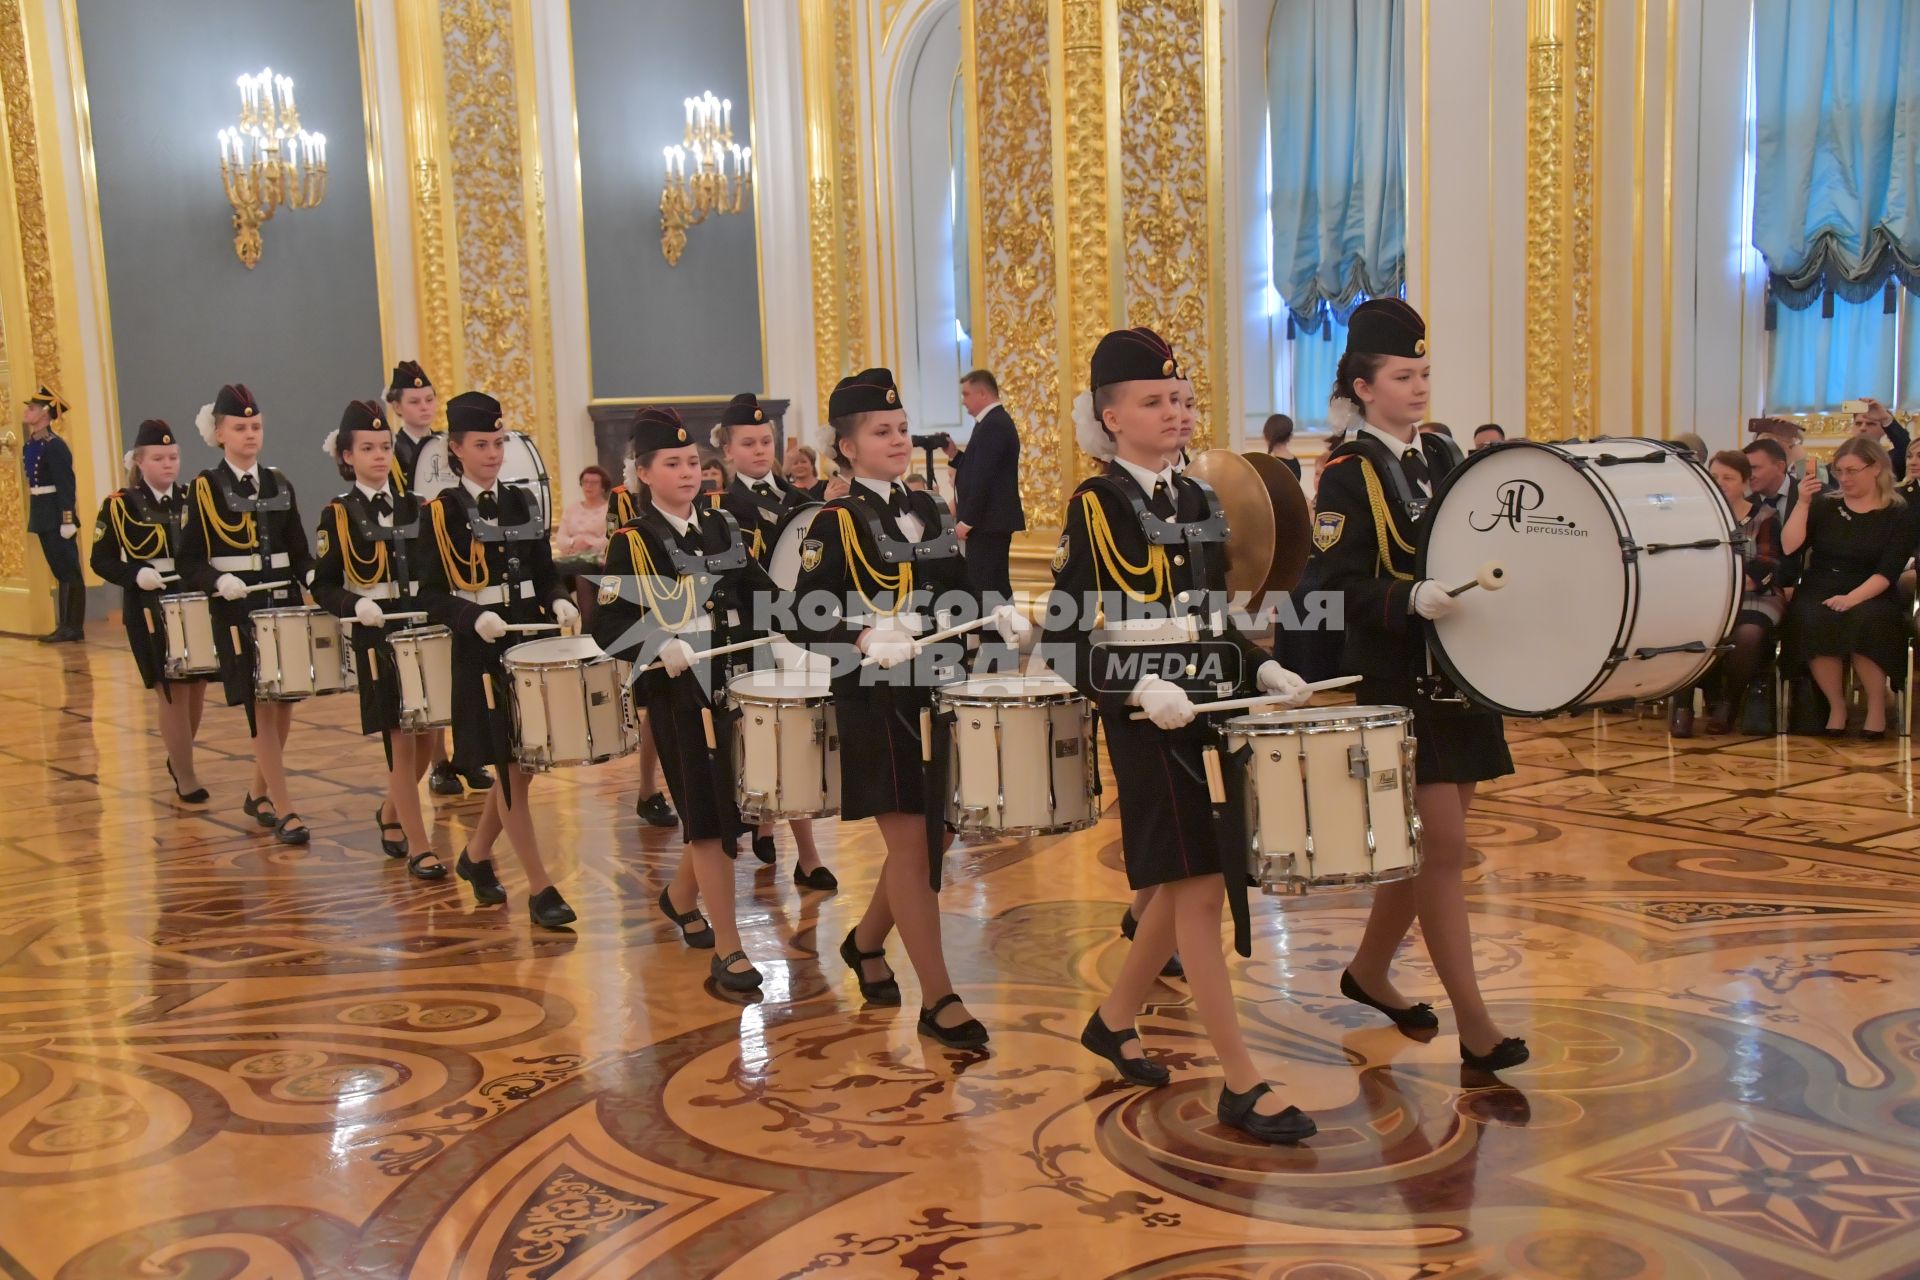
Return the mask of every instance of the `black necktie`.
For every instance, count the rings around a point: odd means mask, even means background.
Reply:
[[[382,492],[375,495],[371,501],[374,511],[380,516],[392,516],[392,505],[386,493]]]
[[[1416,445],[1407,448],[1402,455],[1402,465],[1404,473],[1411,484],[1430,491],[1431,487],[1431,477],[1422,449]]]
[[[903,485],[896,484],[892,487],[889,508],[893,515],[897,518],[906,516],[910,514],[907,491]]]
[[[478,510],[482,516],[491,519],[497,519],[499,514],[498,501],[494,490],[489,489],[482,492],[478,500]]]
[[[775,496],[768,482],[764,480],[752,484],[751,489],[758,496],[772,501]]]
[[[1165,479],[1157,480],[1148,505],[1151,512],[1164,520],[1173,520],[1176,515],[1176,510],[1170,490]]]
[[[250,497],[256,495],[257,489],[253,476],[249,474],[243,474],[238,477],[237,488],[242,495]]]

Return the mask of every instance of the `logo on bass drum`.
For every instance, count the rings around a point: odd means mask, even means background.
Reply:
[[[1489,532],[1503,526],[1510,531],[1580,537],[1588,537],[1588,531],[1580,528],[1572,520],[1560,515],[1534,515],[1544,502],[1545,495],[1540,485],[1530,480],[1516,479],[1501,483],[1495,493],[1496,509],[1484,515],[1476,510],[1469,512],[1469,525],[1478,532]]]

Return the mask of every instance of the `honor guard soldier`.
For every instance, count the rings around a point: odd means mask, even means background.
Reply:
[[[190,590],[219,596],[212,604],[214,637],[227,704],[245,706],[254,742],[256,769],[242,809],[283,844],[306,845],[312,834],[292,808],[283,756],[292,720],[292,702],[255,699],[257,660],[252,614],[261,610],[303,605],[302,586],[311,579],[313,563],[293,488],[282,473],[261,464],[265,420],[253,395],[244,384],[228,384],[195,420],[204,441],[222,452],[224,459],[195,478],[179,558],[181,583]]]
[[[161,621],[160,598],[178,572],[177,563],[188,509],[187,496],[177,483],[181,450],[169,424],[152,418],[140,424],[133,447],[124,458],[128,473],[125,487],[106,497],[94,528],[91,565],[100,579],[123,588],[122,617],[132,655],[144,686],[155,691],[157,717],[176,796],[183,804],[205,804],[210,795],[197,781],[193,748],[204,707],[207,680],[202,676],[166,674],[167,636]]]
[[[42,385],[26,402],[22,415],[28,438],[21,453],[29,497],[28,531],[36,535],[56,585],[56,624],[53,631],[40,638],[42,643],[76,642],[84,639],[85,588],[77,542],[76,483],[71,447],[52,428],[69,406],[57,395]]]
[[[1478,987],[1463,882],[1467,820],[1476,783],[1513,771],[1499,715],[1472,707],[1430,674],[1426,625],[1458,607],[1442,583],[1416,578],[1419,547],[1427,534],[1426,507],[1456,458],[1444,440],[1416,431],[1428,408],[1430,368],[1426,325],[1417,311],[1400,299],[1373,299],[1354,310],[1330,403],[1330,426],[1350,430],[1350,438],[1327,457],[1318,480],[1313,530],[1314,570],[1322,587],[1343,594],[1346,629],[1343,669],[1359,674],[1358,702],[1410,707],[1416,740],[1416,803],[1421,823],[1421,865],[1417,877],[1375,886],[1373,908],[1360,946],[1340,982],[1343,996],[1381,1012],[1406,1034],[1428,1035],[1440,1025],[1431,1005],[1406,1001],[1389,980],[1391,962],[1417,915],[1430,957],[1453,1006],[1467,1068],[1489,1072],[1520,1065],[1529,1057],[1525,1041],[1501,1035]]]
[[[1226,521],[1211,488],[1174,470],[1183,419],[1179,362],[1166,342],[1148,328],[1106,334],[1092,355],[1090,389],[1075,402],[1076,430],[1083,449],[1111,461],[1105,473],[1083,481],[1070,500],[1063,535],[1054,557],[1055,591],[1048,613],[1046,655],[1056,670],[1095,701],[1104,727],[1119,797],[1123,852],[1132,888],[1158,887],[1139,920],[1136,937],[1110,993],[1082,1032],[1082,1043],[1135,1084],[1159,1087],[1171,1079],[1166,1066],[1145,1057],[1132,1023],[1177,944],[1195,1004],[1226,1077],[1216,1110],[1221,1122],[1269,1142],[1298,1142],[1316,1132],[1313,1121],[1272,1094],[1243,1042],[1218,929],[1223,898],[1231,901],[1237,951],[1250,955],[1246,839],[1236,829],[1235,778],[1211,786],[1213,738],[1193,702],[1260,692],[1300,705],[1311,695],[1302,681],[1266,657],[1228,618],[1225,580]]]
[[[400,679],[393,648],[387,638],[387,614],[417,611],[418,578],[414,560],[421,552],[421,506],[414,497],[397,493],[394,459],[396,441],[380,406],[374,401],[350,401],[322,448],[353,485],[322,510],[316,533],[317,563],[311,591],[317,604],[349,623],[357,673],[362,734],[382,736],[388,763],[387,794],[375,814],[382,851],[390,857],[407,859],[408,874],[423,880],[445,879],[446,869],[431,848],[417,789],[440,731],[413,732],[402,728]]]
[[[494,844],[503,829],[511,839],[531,891],[529,914],[535,924],[557,930],[577,917],[545,871],[527,793],[534,773],[513,761],[510,689],[502,656],[509,626],[551,621],[567,628],[580,618],[555,570],[539,505],[524,488],[499,481],[505,434],[499,402],[483,392],[467,391],[448,401],[449,461],[459,480],[428,503],[420,560],[421,600],[433,622],[453,630],[454,756],[466,768],[488,760],[496,766],[498,780],[455,867],[481,905],[498,905],[507,899],[492,862]]]
[[[735,520],[745,535],[753,558],[765,568],[779,538],[791,522],[808,519],[816,500],[784,483],[775,472],[774,426],[753,393],[735,395],[722,410],[720,423],[713,429],[712,440],[734,473],[720,504]],[[794,819],[789,824],[799,853],[794,882],[802,888],[829,891],[837,889],[837,878],[820,861],[810,819]],[[756,858],[770,866],[777,857],[771,822],[757,829],[752,843]]]

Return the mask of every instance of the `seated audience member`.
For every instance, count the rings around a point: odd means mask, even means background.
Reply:
[[[819,499],[827,486],[819,474],[817,453],[812,447],[794,442],[789,444],[785,457],[784,469],[786,482],[795,489],[813,498]]]
[[[1789,451],[1776,435],[1760,435],[1750,442],[1743,451],[1751,467],[1750,495],[1757,501],[1770,508],[1783,527],[1797,502],[1797,490],[1790,476]]]
[[[1507,438],[1504,430],[1498,423],[1486,423],[1475,429],[1472,439],[1473,449],[1476,452],[1493,444],[1501,443]]]
[[[1747,494],[1753,467],[1744,453],[1722,450],[1711,457],[1707,469],[1731,507],[1738,531],[1749,540],[1743,595],[1732,638],[1732,647],[1700,683],[1710,700],[1705,730],[1710,736],[1731,732],[1745,691],[1758,671],[1783,612],[1783,599],[1776,579],[1781,560],[1779,524],[1771,508]],[[1674,696],[1669,731],[1676,737],[1693,737],[1692,695],[1690,689]]]
[[[1894,490],[1890,464],[1883,449],[1871,439],[1855,435],[1837,449],[1829,471],[1838,485],[1838,494],[1825,493],[1816,474],[1801,481],[1800,499],[1783,528],[1782,550],[1789,555],[1805,550],[1805,562],[1786,619],[1787,649],[1794,664],[1804,663],[1829,704],[1825,736],[1838,736],[1848,728],[1842,673],[1850,662],[1866,698],[1865,720],[1855,736],[1876,738],[1887,730],[1888,674],[1903,665],[1907,630],[1895,585],[1910,555],[1908,513]]]
[[[555,535],[555,553],[559,558],[588,557],[597,562],[604,556],[607,543],[607,506],[612,484],[610,474],[596,464],[582,469],[578,479],[582,498],[566,507]]]
[[[1907,454],[1911,443],[1907,431],[1893,416],[1889,409],[1877,399],[1865,398],[1867,409],[1853,415],[1853,434],[1873,440],[1888,451],[1894,479],[1898,480],[1907,474]]]
[[[1291,450],[1290,444],[1295,428],[1293,420],[1287,414],[1275,413],[1267,418],[1263,428],[1263,437],[1268,454],[1281,460],[1292,472],[1297,480],[1302,477],[1301,464]]]
[[[703,445],[697,448],[701,459],[702,477],[700,496],[715,503],[732,482],[729,469],[717,450]]]

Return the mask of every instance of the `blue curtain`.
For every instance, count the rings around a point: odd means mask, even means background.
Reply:
[[[1298,431],[1323,431],[1327,424],[1327,410],[1339,359],[1346,346],[1347,330],[1344,321],[1338,315],[1332,316],[1315,333],[1297,332],[1287,345],[1291,366],[1292,388],[1292,414]]]
[[[1824,318],[1822,308],[1780,309],[1770,340],[1765,406],[1769,413],[1832,412],[1848,399],[1868,396],[1889,404],[1893,403],[1896,317],[1887,311],[1878,292],[1865,303],[1852,303],[1836,297],[1832,319]]]
[[[1364,298],[1399,293],[1405,275],[1405,198],[1401,0],[1276,0],[1269,36],[1268,78],[1272,196],[1273,279],[1300,329],[1318,331],[1330,310],[1342,322]]]
[[[1920,0],[1757,0],[1754,31],[1756,147],[1753,243],[1767,258],[1772,296],[1788,308],[1805,309],[1825,293],[1863,304],[1893,277],[1909,288],[1920,288],[1920,14]]]

